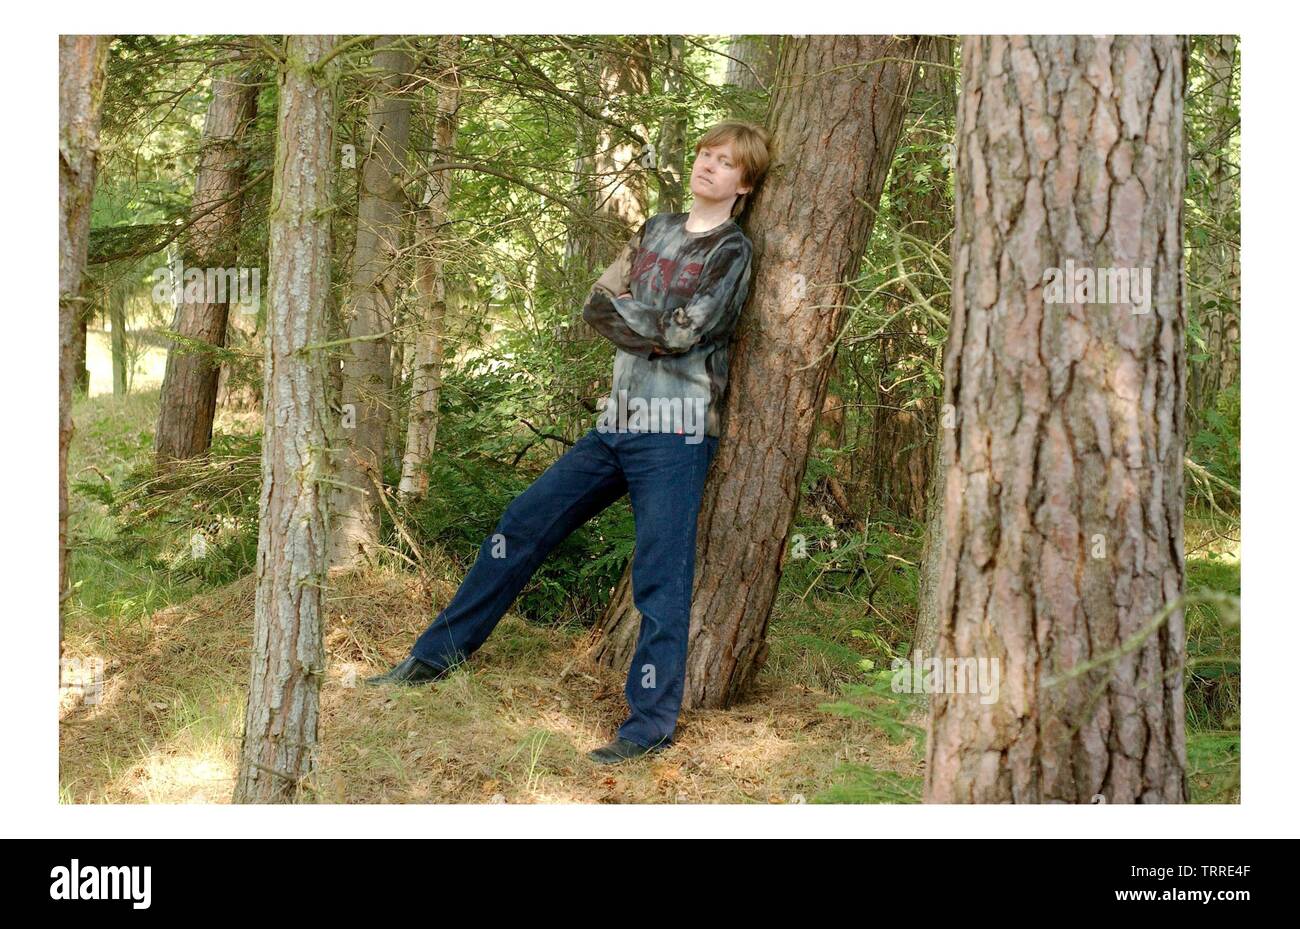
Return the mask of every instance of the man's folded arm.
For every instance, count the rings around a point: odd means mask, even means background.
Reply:
[[[632,264],[642,239],[646,224],[643,224],[626,245],[618,258],[601,276],[593,286],[583,307],[583,319],[599,333],[622,350],[649,359],[657,350],[662,353],[666,350],[652,338],[648,338],[631,328],[615,307],[614,300],[618,294],[627,292],[630,286]]]
[[[743,303],[747,296],[750,276],[751,248],[745,239],[737,239],[719,246],[706,260],[694,294],[684,306],[661,310],[646,305],[629,296],[616,295],[610,299],[614,309],[630,331],[652,343],[664,354],[684,354],[701,342],[719,335],[722,329],[734,324],[735,314],[731,311]]]

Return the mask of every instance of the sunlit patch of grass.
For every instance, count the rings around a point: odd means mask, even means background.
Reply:
[[[1188,731],[1187,742],[1190,792],[1192,803],[1221,804],[1240,803],[1240,772],[1241,750],[1239,731]]]

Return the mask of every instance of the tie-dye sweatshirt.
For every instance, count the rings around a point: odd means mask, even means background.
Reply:
[[[702,435],[718,436],[721,404],[727,384],[731,335],[749,290],[752,245],[733,217],[709,230],[694,233],[685,229],[687,213],[661,213],[649,218],[628,243],[617,260],[597,280],[584,304],[583,319],[617,347],[610,398],[598,430],[686,433],[689,442],[702,441]]]

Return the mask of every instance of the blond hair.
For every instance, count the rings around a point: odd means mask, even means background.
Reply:
[[[737,197],[732,209],[732,216],[737,216],[744,210],[766,173],[771,161],[771,135],[765,128],[757,124],[741,120],[725,120],[708,129],[697,141],[695,147],[696,155],[703,147],[716,147],[729,142],[733,143],[736,160],[741,168],[741,184],[749,186],[752,190]]]

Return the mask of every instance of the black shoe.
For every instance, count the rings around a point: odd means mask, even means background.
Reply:
[[[415,657],[411,656],[384,674],[368,678],[364,682],[372,686],[394,683],[408,685],[420,685],[441,679],[449,673],[450,669],[438,668]]]
[[[588,757],[595,762],[601,764],[614,764],[647,754],[661,752],[671,745],[671,743],[659,743],[650,747],[646,747],[626,739],[619,737],[609,744],[587,753]]]

